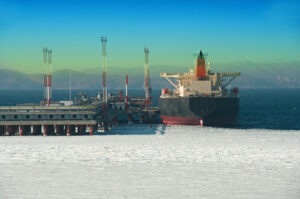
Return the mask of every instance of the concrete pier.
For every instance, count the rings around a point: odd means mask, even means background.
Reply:
[[[38,105],[34,106],[14,106],[0,107],[0,135],[18,135],[22,136],[29,135],[41,135],[45,136],[52,135],[65,135],[69,136],[74,135],[86,135],[86,128],[89,127],[89,133],[91,136],[100,128],[104,128],[104,133],[109,131],[112,127],[120,122],[128,122],[129,124],[140,121],[140,123],[153,123],[150,118],[154,118],[159,113],[159,109],[151,109],[147,110],[137,104],[127,104],[127,109],[125,109],[125,103],[119,101],[119,99],[115,102],[111,99],[108,106],[107,112],[103,113],[103,107],[102,102],[97,100],[82,106],[42,106]]]
[[[70,135],[75,134],[75,126],[78,134],[84,134],[86,130],[86,126],[95,125],[99,122],[96,120],[96,116],[100,111],[102,106],[98,104],[85,106],[64,106],[60,107],[34,106],[14,106],[0,107],[0,135],[18,135],[22,136],[27,135],[41,135],[45,136],[50,135]],[[94,129],[95,132],[95,126]]]

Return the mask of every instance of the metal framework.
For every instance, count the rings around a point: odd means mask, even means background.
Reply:
[[[127,111],[128,107],[128,75],[126,75],[126,80],[125,84],[126,82],[125,93],[125,108]]]
[[[149,107],[149,103],[151,102],[151,97],[152,91],[150,79],[149,72],[149,50],[148,48],[144,48],[145,58],[145,69],[144,74],[145,78],[144,83],[145,96],[146,100],[146,109],[150,108]]]
[[[52,50],[44,47],[43,49],[44,67],[44,104],[48,106],[50,106],[52,99]]]
[[[102,68],[103,66],[102,79],[103,94],[103,98],[104,112],[106,112],[107,100],[107,80],[106,76],[107,72],[107,68],[106,53],[106,48],[107,38],[103,36],[101,37],[102,49]]]

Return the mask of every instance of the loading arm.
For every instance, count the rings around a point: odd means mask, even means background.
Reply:
[[[168,78],[170,77],[175,78],[179,78],[179,74],[173,73],[160,73],[160,77],[164,77],[165,79],[169,81],[169,83],[175,87],[177,90],[178,88],[179,87]]]
[[[236,72],[234,73],[217,73],[218,76],[223,77],[235,77],[240,76],[241,73],[239,71],[238,73]]]
[[[230,83],[234,80],[236,76],[233,76],[226,84],[222,86],[222,90],[223,89]]]

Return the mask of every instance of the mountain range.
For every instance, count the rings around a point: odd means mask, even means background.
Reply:
[[[276,63],[272,64],[268,63],[240,62],[235,63],[227,63],[223,64],[219,63],[212,63],[212,71],[219,72],[242,72],[241,76],[236,78],[231,84],[242,88],[300,88],[300,62]],[[94,67],[79,71],[71,70],[58,70],[52,73],[53,89],[64,89],[69,88],[70,82],[70,72],[71,74],[71,84],[73,89],[96,89],[102,86],[101,68]],[[0,89],[43,89],[43,74],[28,74],[13,70],[5,69],[0,69]],[[107,76],[108,84],[108,88],[121,89],[125,87],[125,75],[127,74],[129,78],[129,88],[139,89],[143,88],[144,74],[144,70],[143,65],[139,67],[126,68],[116,67],[108,67]],[[160,65],[152,65],[154,66],[149,66],[151,83],[153,88],[158,88],[171,87],[167,80],[164,79],[159,76],[159,72],[170,72],[175,73],[188,71],[189,67],[168,66]]]

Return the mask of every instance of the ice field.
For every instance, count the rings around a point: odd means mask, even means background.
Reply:
[[[82,136],[56,136],[50,137],[34,136],[14,137],[0,136],[0,198],[110,198],[226,198],[300,198],[300,131],[261,130],[257,129],[247,130],[183,126],[170,126],[158,125],[151,128],[146,125],[124,125],[113,129],[108,135]]]

